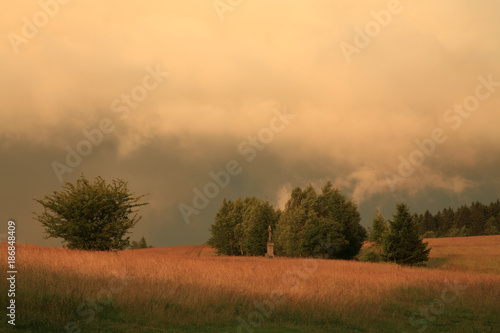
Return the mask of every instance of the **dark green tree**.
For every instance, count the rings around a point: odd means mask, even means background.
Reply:
[[[143,237],[138,241],[140,242],[134,241],[132,241],[130,245],[130,249],[138,249],[149,248],[153,248],[153,246],[152,245],[148,245],[144,237]]]
[[[428,243],[424,243],[420,237],[417,223],[410,213],[408,207],[402,203],[397,205],[396,209],[397,211],[389,225],[389,232],[384,239],[383,246],[383,256],[386,261],[392,261],[399,264],[404,265],[418,266],[428,261],[430,249],[427,248]]]
[[[438,227],[437,227],[435,218],[434,217],[428,210],[426,210],[423,216],[423,221],[420,222],[424,224],[420,226],[419,234],[422,235],[427,231],[432,231],[437,232]]]
[[[332,259],[338,257],[338,248],[341,246],[349,245],[345,238],[334,225],[324,218],[311,216],[307,221],[303,233],[303,239],[301,243],[301,253],[307,256],[326,258]]]
[[[326,220],[333,226],[330,234],[323,235],[328,239],[335,239],[336,236],[338,240],[329,245],[335,250],[330,249],[331,254],[327,257],[341,259],[352,259],[358,254],[367,235],[366,229],[360,224],[361,218],[357,206],[352,200],[348,199],[341,193],[339,189],[334,188],[329,180],[322,189],[322,193],[318,198],[318,209],[319,215]]]
[[[93,183],[86,179],[82,173],[75,186],[67,181],[63,187],[63,191],[54,191],[52,195],[45,196],[42,200],[34,199],[43,206],[44,210],[41,214],[34,213],[36,218],[45,228],[46,238],[63,238],[66,246],[71,249],[97,250],[126,249],[129,245],[128,230],[134,226],[142,217],[137,217],[137,208],[149,203],[138,203],[145,195],[136,196],[128,190],[127,182],[119,179],[113,180],[111,184],[106,184],[105,180],[100,177],[96,178]]]
[[[466,226],[465,225],[460,228],[456,227],[453,227],[449,229],[447,235],[446,233],[446,237],[465,237],[469,236],[469,232]]]
[[[436,230],[430,230],[434,232],[434,234],[438,234],[441,229],[441,225],[445,224],[444,223],[443,221],[444,217],[442,212],[441,214],[441,211],[439,211],[434,215],[435,227],[436,225]]]
[[[427,211],[423,214],[414,214],[415,218],[418,222],[420,235],[432,235],[436,237],[457,237],[476,236],[483,235],[486,231],[486,225],[492,216],[497,222],[500,222],[500,201],[498,198],[495,202],[491,202],[488,206],[477,201],[471,203],[470,206],[464,205],[457,208],[456,213],[451,207],[445,208],[434,215]],[[493,224],[490,223],[488,230],[494,232],[494,228],[489,227]]]
[[[466,230],[470,230],[471,223],[469,222],[471,221],[470,210],[468,206],[466,205],[461,205],[457,210],[455,216],[454,222],[452,226],[453,227],[457,229],[462,229],[464,226]]]
[[[277,254],[285,256],[298,256],[302,254],[301,247],[303,232],[307,218],[310,209],[309,204],[315,200],[316,194],[311,185],[303,191],[298,187],[292,190],[291,196],[286,205],[279,219],[276,227],[275,238],[276,243],[275,247]],[[301,202],[308,196],[307,204]]]
[[[318,196],[311,184],[303,191],[299,188],[294,189],[290,198],[278,222],[277,229],[277,247],[282,255],[291,256],[314,256],[330,258],[351,259],[358,253],[366,236],[366,230],[360,224],[360,216],[355,204],[343,196],[338,189],[334,189],[329,181]]]
[[[484,227],[483,235],[496,235],[500,234],[498,227],[498,225],[496,220],[494,217],[490,217],[486,223]]]
[[[488,205],[487,210],[489,218],[490,217],[494,217],[498,220],[496,221],[500,221],[500,201],[498,198],[496,202],[492,202]]]
[[[207,244],[215,249],[218,254],[231,255],[237,255],[238,246],[234,228],[241,222],[241,215],[240,211],[242,205],[241,200],[233,203],[224,199],[221,207],[217,213],[214,222],[210,228],[211,236],[207,243]]]
[[[470,235],[482,235],[483,233],[485,223],[488,219],[485,213],[486,209],[487,210],[486,206],[481,203],[477,201],[471,204],[470,209],[470,224],[469,231]]]
[[[230,237],[231,255],[243,255],[244,253],[243,251],[244,231],[242,223],[243,219],[243,214],[245,207],[245,203],[241,198],[237,198],[233,204],[229,217],[229,226],[233,231],[229,232]]]
[[[389,229],[386,222],[384,218],[379,210],[377,210],[376,215],[373,221],[372,220],[372,225],[369,229],[369,233],[368,240],[375,243],[378,246],[382,246],[383,240]]]
[[[301,224],[302,226],[299,239],[298,239],[301,255],[310,256],[331,257],[335,248],[328,248],[326,241],[328,238],[333,239],[338,243],[345,241],[336,231],[332,223],[331,223],[321,214],[320,207],[324,202],[320,195],[319,197],[311,184],[304,191],[305,196],[301,202],[301,207],[303,210],[303,219]]]
[[[273,231],[272,240],[275,244],[275,252],[280,255],[287,256],[312,256],[330,258],[352,259],[359,251],[366,236],[366,230],[360,224],[360,215],[355,204],[346,198],[328,182],[322,190],[321,194],[317,194],[311,184],[304,189],[294,188],[283,212],[274,210],[269,203],[256,198],[238,199],[233,203],[225,200],[210,228],[211,236],[207,244],[215,248],[218,254],[235,255],[250,255],[259,256],[266,253],[267,247],[269,225]]]
[[[218,254],[229,255],[247,255],[258,256],[263,255],[267,252],[268,230],[269,225],[274,231],[279,214],[269,203],[253,197],[243,200],[240,198],[233,202],[224,200],[222,205],[217,214],[214,222],[210,228],[211,236],[206,244],[215,248]]]
[[[267,244],[269,237],[268,229],[270,225],[273,231],[274,230],[277,222],[277,216],[275,210],[269,203],[253,197],[245,199],[244,204],[243,216],[241,224],[243,233],[242,242],[242,249],[244,254],[254,256],[263,256],[267,251]]]
[[[454,218],[455,214],[454,210],[452,208],[448,207],[448,208],[443,209],[442,220],[439,224],[438,236],[443,237],[445,236],[453,225]]]

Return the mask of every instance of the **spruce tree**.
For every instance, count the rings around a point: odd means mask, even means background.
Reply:
[[[135,241],[132,241],[130,245],[130,249],[140,249],[149,248],[153,248],[153,246],[147,244],[147,242],[143,236],[140,240],[139,242]]]
[[[439,226],[438,234],[439,238],[445,236],[453,225],[454,218],[455,214],[454,210],[450,207],[443,209],[443,219]]]
[[[399,264],[404,265],[419,266],[428,261],[430,249],[427,248],[428,243],[423,243],[421,238],[419,237],[418,226],[415,220],[411,215],[408,208],[405,204],[401,203],[396,206],[397,213],[393,215],[393,219],[390,223],[389,232],[384,239],[383,246],[383,256],[386,261],[392,261]]]
[[[388,231],[388,227],[386,222],[384,218],[379,210],[377,210],[376,215],[373,221],[372,222],[372,226],[369,230],[369,241],[373,242],[378,246],[382,246],[383,240],[383,239]]]
[[[500,234],[499,230],[498,229],[496,220],[494,217],[490,217],[486,223],[484,227],[483,235],[496,235]]]

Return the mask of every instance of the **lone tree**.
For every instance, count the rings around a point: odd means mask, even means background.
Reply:
[[[149,204],[139,202],[145,195],[134,196],[127,188],[127,182],[120,179],[114,180],[108,185],[101,177],[97,177],[93,183],[89,182],[82,173],[75,186],[67,181],[63,187],[64,191],[57,191],[41,200],[34,199],[44,207],[44,211],[40,214],[34,213],[37,219],[45,228],[46,237],[63,238],[66,246],[71,249],[96,250],[101,251],[115,249],[126,249],[129,245],[129,237],[125,237],[128,232],[140,219],[135,208]]]
[[[402,203],[397,205],[397,211],[390,223],[389,233],[384,237],[383,246],[383,256],[386,261],[393,261],[402,265],[419,266],[429,260],[430,247],[428,250],[427,247],[428,243],[423,243],[419,235],[417,222],[411,215],[408,207]]]

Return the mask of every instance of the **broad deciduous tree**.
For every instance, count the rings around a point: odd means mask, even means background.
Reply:
[[[134,196],[128,189],[127,182],[119,179],[113,180],[111,184],[106,184],[105,180],[100,177],[96,178],[93,183],[86,179],[82,173],[75,185],[66,181],[62,191],[56,191],[51,195],[45,196],[43,200],[34,199],[43,206],[44,210],[41,214],[35,213],[37,220],[41,222],[45,229],[46,237],[63,238],[66,246],[71,249],[96,250],[124,249],[129,246],[128,230],[134,226],[141,219],[137,215],[137,208],[149,204],[139,202],[145,195]]]
[[[303,191],[299,188],[294,189],[284,211],[279,219],[277,229],[278,235],[277,239],[279,252],[288,256],[316,256],[329,258],[352,259],[360,250],[363,242],[366,237],[366,230],[360,224],[360,215],[355,204],[343,195],[328,182],[323,188],[321,193],[317,194],[311,184]]]

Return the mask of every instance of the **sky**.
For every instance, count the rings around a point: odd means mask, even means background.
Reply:
[[[159,0],[129,1],[26,0],[4,2],[0,17],[0,104],[0,218],[6,234],[8,219],[16,221],[18,242],[60,247],[62,239],[45,239],[41,224],[33,218],[43,208],[35,201],[62,189],[64,182],[74,182],[81,175],[126,180],[132,193],[147,194],[149,205],[141,208],[142,220],[132,229],[131,240],[143,237],[154,246],[201,245],[209,238],[209,228],[222,201],[254,196],[267,200],[276,207],[283,207],[292,189],[313,184],[318,190],[329,180],[359,206],[363,225],[369,226],[377,208],[390,219],[398,202],[407,202],[412,212],[421,213],[478,201],[488,203],[500,197],[500,42],[500,2],[491,0],[289,1],[242,0],[190,1]]]

